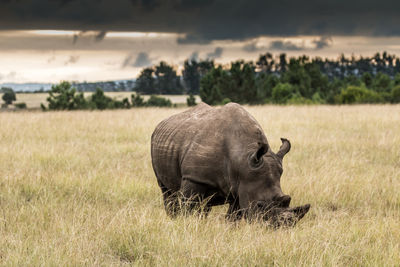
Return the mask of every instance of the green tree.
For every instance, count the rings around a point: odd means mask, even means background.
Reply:
[[[69,110],[84,109],[88,107],[88,104],[84,97],[83,93],[77,93],[76,88],[72,87],[69,82],[64,81],[59,84],[52,86],[49,92],[49,97],[47,97],[48,105],[49,110]],[[45,108],[43,104],[42,108]]]
[[[117,102],[117,107],[115,107],[115,105],[112,98],[105,96],[104,91],[99,88],[97,88],[95,92],[90,96],[90,99],[91,107],[95,109],[103,110],[109,108],[115,108],[120,107],[119,106]]]
[[[158,89],[157,91],[156,85],[156,81],[153,68],[146,68],[141,71],[141,72],[137,79],[135,84],[134,89],[137,93],[150,94],[155,94],[160,93]]]
[[[259,73],[256,77],[257,97],[258,100],[261,101],[272,98],[272,90],[279,82],[279,78],[274,74]]]
[[[273,88],[272,93],[272,99],[274,103],[283,104],[287,103],[288,100],[292,98],[295,94],[295,90],[293,86],[291,84],[287,83],[279,83]]]
[[[1,89],[2,94],[3,92],[2,98],[6,105],[8,105],[12,104],[13,101],[16,101],[16,95],[12,88],[4,87],[2,88]]]
[[[302,63],[306,61],[306,58],[301,58],[297,59],[291,58],[288,67],[288,69],[284,74],[282,79],[284,83],[288,83],[292,85],[301,95],[302,96],[307,98],[311,98],[313,94],[313,90],[311,86],[311,79],[304,67]]]
[[[391,90],[391,81],[390,77],[386,74],[379,72],[375,77],[372,83],[372,87],[375,91],[380,92],[390,92]]]
[[[361,80],[362,80],[366,87],[370,88],[372,86],[373,78],[371,74],[372,73],[366,72],[364,73],[363,74]]]
[[[343,89],[338,97],[338,102],[342,104],[368,103],[379,103],[383,101],[382,96],[381,96],[377,93],[364,87],[354,86],[350,85]]]
[[[200,96],[202,101],[210,105],[216,105],[221,103],[224,98],[221,92],[222,91],[226,92],[229,87],[229,77],[228,73],[220,67],[214,68],[210,71],[201,79],[200,84]]]
[[[394,87],[393,86],[391,94],[392,100],[391,102],[394,103],[400,103],[400,85],[398,85]]]
[[[157,89],[157,91],[161,94],[182,94],[183,92],[183,88],[180,81],[180,77],[178,76],[177,75],[175,70],[169,65],[166,62],[162,61],[155,68],[155,82]]]

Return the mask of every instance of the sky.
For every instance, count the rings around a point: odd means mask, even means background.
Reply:
[[[387,51],[391,54],[400,55],[400,1],[388,0],[346,0],[282,0],[278,1],[244,0],[146,0],[0,0],[0,83],[50,82],[54,83],[62,80],[81,81],[98,81],[128,79],[134,79],[144,67],[156,64],[162,60],[174,65],[179,72],[185,59],[214,59],[217,63],[226,64],[237,59],[256,60],[260,54],[270,52],[277,56],[282,53],[292,56],[303,55],[337,58],[340,54],[360,56],[371,56],[377,52]]]

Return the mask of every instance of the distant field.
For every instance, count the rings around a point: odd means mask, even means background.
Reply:
[[[16,94],[17,102],[25,102],[28,108],[40,108],[41,103],[47,105],[46,98],[50,95],[47,93],[20,93]],[[173,104],[179,104],[186,103],[187,95],[163,95],[163,97],[170,99]],[[120,100],[126,97],[130,99],[133,92],[105,92],[106,95],[116,99]],[[196,96],[197,104],[201,101],[199,96]],[[85,93],[85,97],[91,96],[91,93]],[[144,95],[145,100],[150,96]],[[1,93],[0,96],[0,102],[4,102],[1,99]]]
[[[151,166],[150,153],[150,136],[156,125],[163,119],[186,109],[181,108],[169,109],[154,108],[104,111],[42,112],[16,112],[0,113],[0,266],[117,266],[124,265],[149,266],[399,266],[400,259],[400,105],[366,105],[362,106],[266,106],[245,107],[262,125],[274,151],[280,147],[280,137],[288,137],[292,143],[292,149],[285,158],[282,180],[282,191],[292,196],[292,205],[311,203],[311,210],[295,228],[273,230],[261,224],[240,222],[236,225],[226,222],[224,217],[227,207],[214,208],[208,218],[188,217],[168,218],[164,212],[161,195]],[[41,96],[32,94],[22,101]]]

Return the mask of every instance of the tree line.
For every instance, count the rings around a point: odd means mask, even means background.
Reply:
[[[154,106],[161,107],[170,107],[174,106],[170,100],[166,98],[154,95],[151,95],[147,101],[138,93],[131,95],[131,99],[127,98],[127,97],[120,100],[112,98],[104,94],[104,92],[101,88],[97,88],[96,91],[89,96],[85,98],[84,93],[80,92],[67,81],[64,81],[59,84],[53,85],[46,100],[48,102],[47,106],[42,103],[41,107],[43,111],[50,110],[85,110],[87,109],[92,110],[99,109],[97,110],[114,109],[128,109],[132,107],[150,107]]]
[[[225,66],[218,65],[209,60],[185,60],[182,75],[180,78],[175,69],[163,61],[155,66],[144,68],[139,75],[135,84],[134,90],[143,94],[199,94],[203,102],[214,105],[232,101],[240,103],[255,104],[271,103],[288,104],[326,103],[332,104],[369,103],[400,103],[400,59],[394,55],[383,52],[382,54],[378,53],[371,57],[346,57],[342,54],[337,60],[325,59],[318,57],[312,58],[305,56],[287,58],[286,53],[275,56],[270,53],[261,54],[256,62],[251,61],[237,60]]]

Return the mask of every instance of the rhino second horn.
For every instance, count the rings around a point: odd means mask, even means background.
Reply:
[[[277,152],[277,156],[281,158],[282,160],[284,156],[290,151],[291,147],[290,141],[288,139],[282,138],[281,137],[282,144],[279,151]]]

